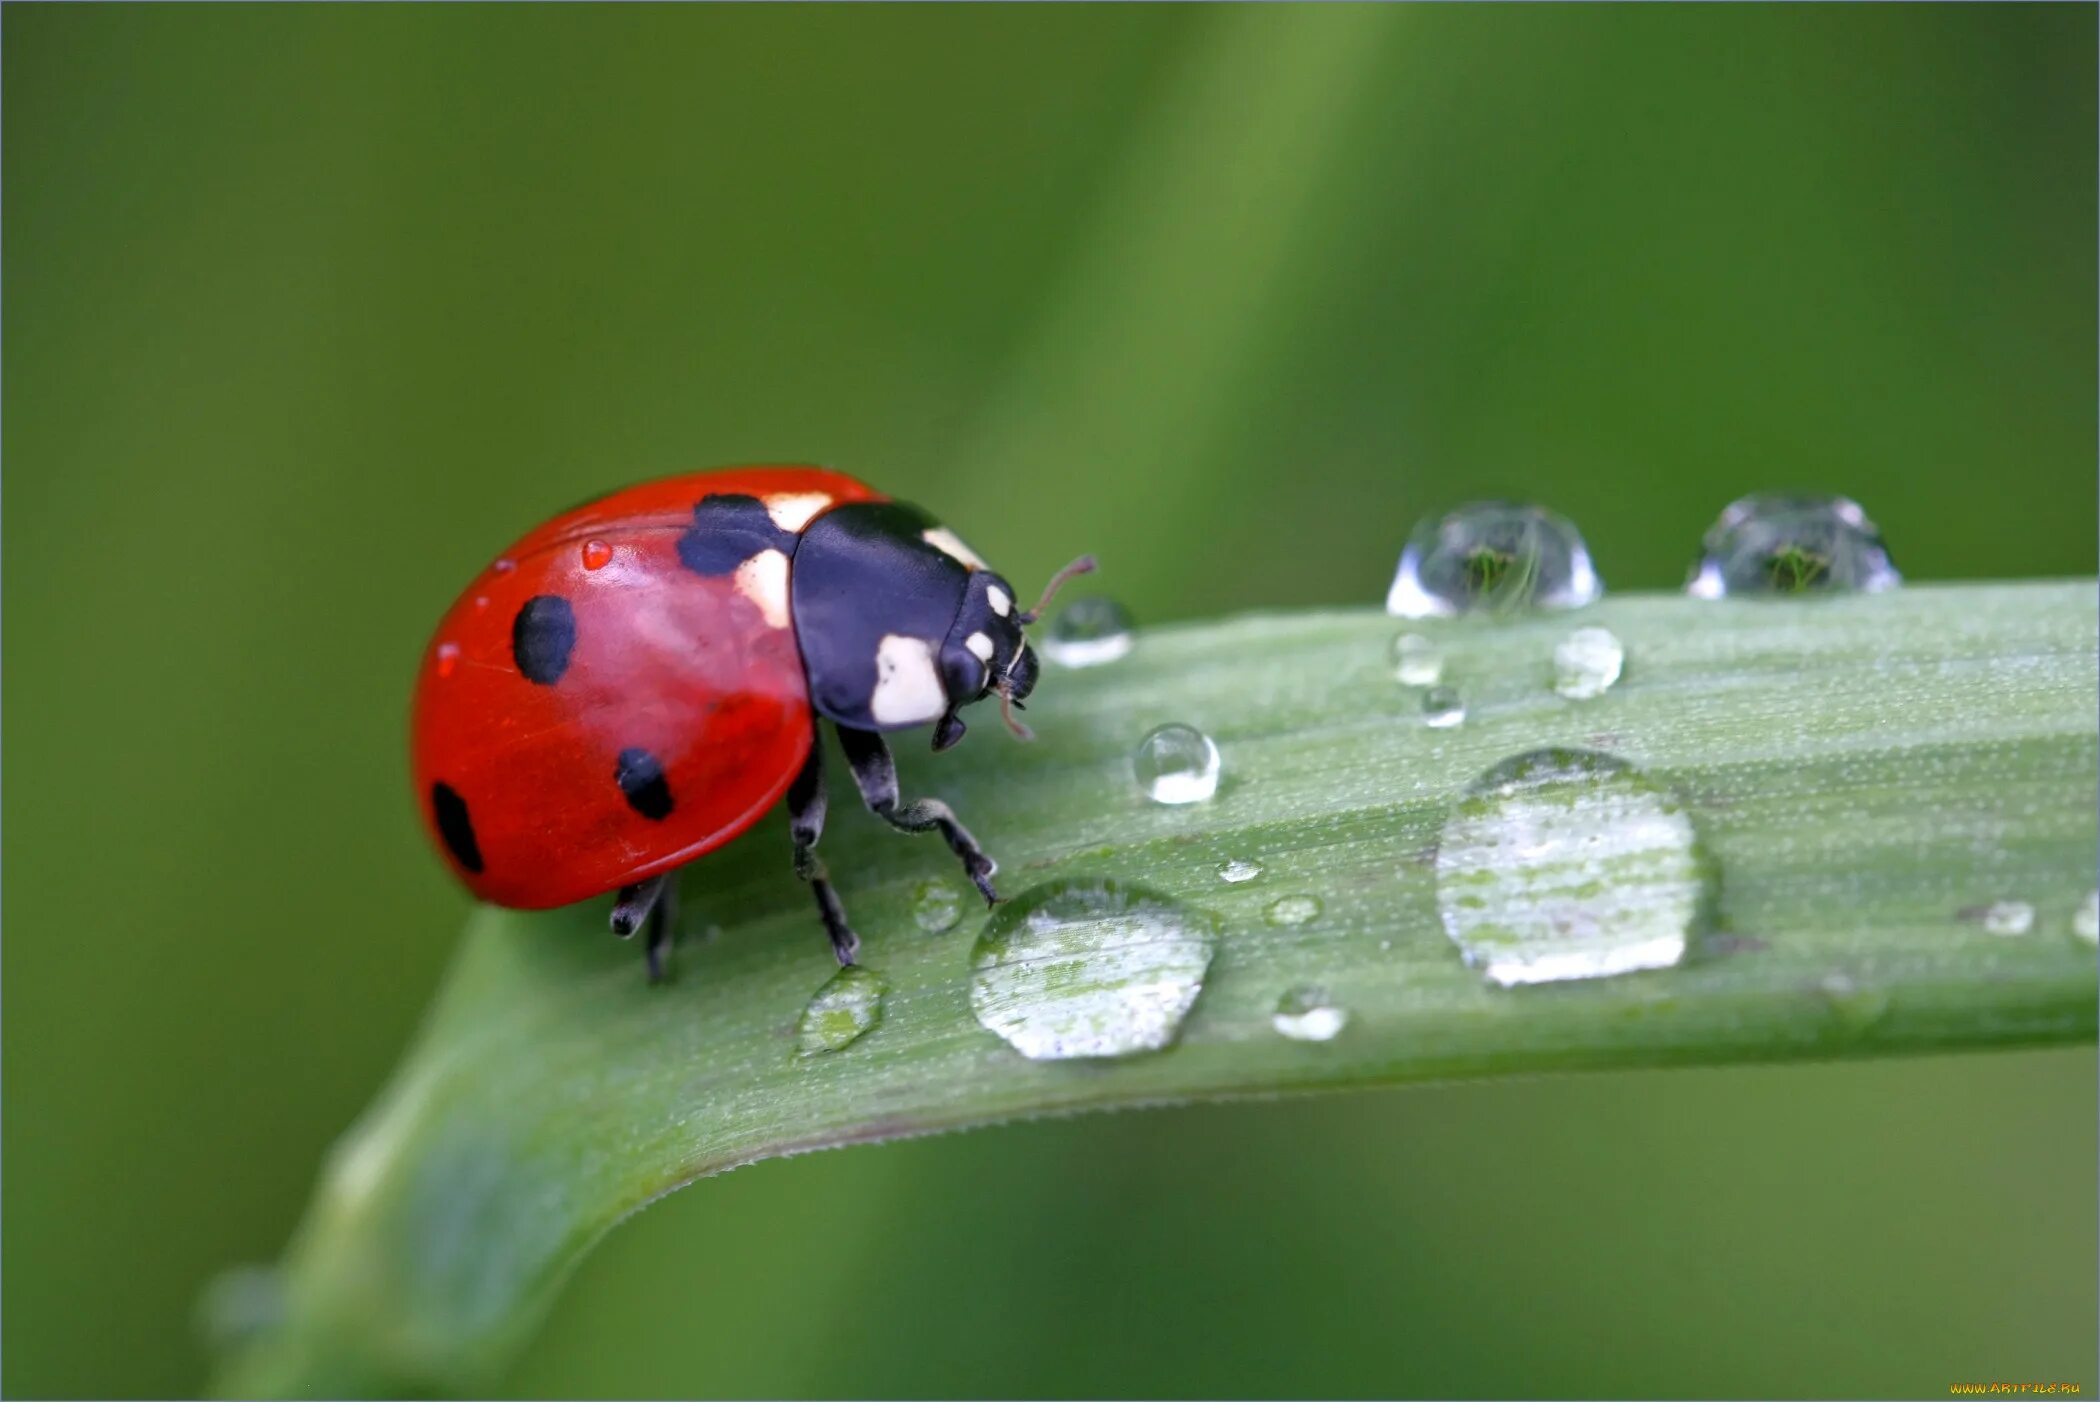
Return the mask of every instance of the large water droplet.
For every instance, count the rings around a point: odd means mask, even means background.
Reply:
[[[1391,647],[1391,657],[1395,678],[1403,685],[1421,687],[1434,685],[1441,679],[1444,663],[1442,652],[1433,640],[1417,633],[1401,633],[1394,638]]]
[[[887,984],[880,974],[859,965],[841,968],[808,1002],[797,1025],[798,1052],[805,1056],[836,1052],[848,1046],[881,1023]]]
[[[1410,618],[1445,616],[1476,609],[1504,612],[1529,608],[1564,609],[1594,602],[1604,592],[1580,533],[1569,519],[1539,507],[1505,502],[1481,502],[1465,505],[1441,517],[1425,518],[1409,537],[1387,597],[1387,613]]]
[[[1838,1023],[1852,1033],[1864,1032],[1884,1017],[1890,1005],[1889,995],[1883,989],[1861,985],[1847,974],[1833,972],[1820,982],[1819,989]]]
[[[1623,760],[1593,751],[1555,748],[1534,751],[1505,760],[1477,779],[1446,819],[1436,860],[1438,906],[1447,933],[1471,964],[1497,985],[1511,985],[1595,977],[1673,966],[1681,961],[1710,897],[1712,874],[1685,807],[1675,795]]]
[[[930,933],[941,933],[953,928],[960,918],[964,903],[962,893],[954,886],[941,880],[928,880],[920,883],[914,890],[911,903],[914,920],[924,930]]]
[[[2100,943],[2100,891],[2090,891],[2074,913],[2072,920],[2072,930],[2074,935],[2090,943]]]
[[[1307,894],[1295,894],[1279,898],[1268,907],[1266,914],[1269,923],[1280,926],[1298,926],[1309,922],[1320,914],[1322,905],[1318,898]]]
[[[610,563],[614,554],[613,548],[603,540],[591,539],[584,543],[581,550],[581,559],[586,570],[595,571]]]
[[[978,1021],[1032,1060],[1121,1056],[1164,1048],[1171,1043],[1202,990],[1218,937],[1214,920],[1156,893],[1112,881],[1052,883],[1040,886],[999,907],[974,946],[970,1005]]]
[[[1454,688],[1440,686],[1429,689],[1422,697],[1422,710],[1424,723],[1431,728],[1442,729],[1454,728],[1462,724],[1466,717],[1466,709],[1462,696]]]
[[[1150,799],[1161,804],[1178,805],[1207,800],[1213,796],[1219,784],[1221,761],[1217,746],[1202,732],[1184,724],[1175,723],[1159,726],[1144,737],[1133,756],[1133,768],[1140,790]]]
[[[1283,994],[1272,1015],[1272,1025],[1278,1033],[1293,1040],[1323,1042],[1331,1040],[1343,1030],[1348,1020],[1347,1010],[1337,1006],[1324,989],[1304,985]]]
[[[1228,884],[1238,884],[1250,881],[1260,876],[1262,869],[1258,864],[1248,860],[1234,859],[1221,864],[1217,871],[1219,879]]]
[[[1703,540],[1703,555],[1685,587],[1689,595],[1712,599],[1741,594],[1789,594],[1814,591],[1873,593],[1896,587],[1901,581],[1876,528],[1856,502],[1839,495],[1764,494],[1749,495],[1727,506]]]
[[[1041,652],[1050,660],[1068,668],[1084,668],[1114,661],[1130,653],[1134,642],[1129,615],[1114,599],[1099,596],[1077,598],[1062,609],[1040,641]]]
[[[439,643],[434,653],[436,674],[440,679],[450,677],[456,669],[461,650],[457,643],[448,641]]]
[[[1568,699],[1592,699],[1602,695],[1614,685],[1620,676],[1624,659],[1624,647],[1613,633],[1602,627],[1578,628],[1554,648],[1555,691]]]
[[[2018,900],[2000,900],[1970,912],[1988,933],[2004,937],[2024,936],[2032,930],[2036,914],[2034,906],[2029,902]]]

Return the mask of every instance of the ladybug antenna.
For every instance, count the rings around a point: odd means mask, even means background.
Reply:
[[[1074,577],[1092,572],[1098,567],[1096,559],[1090,555],[1083,555],[1059,570],[1049,581],[1036,605],[1031,609],[1018,615],[1018,620],[1023,627],[1033,624],[1045,610],[1057,592],[1066,581]]]
[[[1034,731],[1014,715],[1014,709],[1026,709],[1019,703],[1015,702],[1010,689],[1002,685],[998,690],[1001,702],[1001,714],[1004,722],[1017,739],[1024,741],[1032,741],[1035,737]]]

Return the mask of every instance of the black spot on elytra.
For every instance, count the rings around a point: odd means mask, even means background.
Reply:
[[[796,533],[780,529],[757,497],[741,494],[709,494],[694,507],[693,523],[678,540],[678,555],[685,567],[704,576],[721,576],[733,573],[739,565],[770,548],[792,556],[799,539]]]
[[[631,747],[619,752],[615,773],[615,779],[631,807],[643,817],[659,821],[670,815],[674,805],[661,762],[645,748]]]
[[[431,800],[434,817],[444,843],[460,866],[470,873],[480,873],[484,867],[466,801],[448,785],[439,782],[432,785]]]
[[[519,611],[513,624],[513,654],[519,672],[535,684],[551,685],[559,681],[568,668],[576,637],[574,612],[568,601],[558,596],[541,595],[530,598]]]

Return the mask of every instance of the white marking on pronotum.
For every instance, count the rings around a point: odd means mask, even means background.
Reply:
[[[789,623],[789,560],[779,549],[767,549],[740,564],[734,574],[734,586],[759,609],[768,624],[775,628],[786,628]]]
[[[764,498],[764,504],[773,523],[783,531],[800,532],[814,516],[832,503],[832,496],[821,491],[808,493],[778,494]]]
[[[911,725],[933,720],[945,712],[947,701],[934,660],[934,647],[924,639],[891,633],[881,638],[876,659],[877,679],[869,704],[871,718],[882,725]]]
[[[987,634],[980,630],[969,635],[965,641],[966,648],[980,660],[989,663],[995,651],[994,644]]]
[[[1010,595],[994,584],[988,587],[986,593],[987,601],[994,613],[1001,617],[1010,616],[1013,602]]]
[[[972,570],[979,570],[987,568],[984,561],[952,532],[944,527],[931,527],[922,532],[922,539]]]

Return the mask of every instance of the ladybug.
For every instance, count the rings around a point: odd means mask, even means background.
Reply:
[[[430,833],[454,871],[480,900],[538,910],[617,892],[610,924],[623,939],[645,925],[649,978],[660,978],[674,925],[677,869],[736,838],[785,797],[797,872],[810,887],[838,962],[852,964],[860,943],[815,851],[827,811],[818,720],[831,721],[866,807],[899,831],[939,833],[989,903],[996,864],[941,801],[903,802],[885,733],[930,724],[936,752],[963,738],[960,708],[995,694],[1014,733],[1029,736],[1013,715],[1037,683],[1038,660],[1022,634],[1066,577],[1094,568],[1085,557],[1058,574],[1034,610],[1019,610],[1011,586],[930,515],[840,473],[811,466],[753,466],[682,475],[628,487],[559,515],[526,535],[479,575],[445,614],[423,656],[412,707],[412,773]]]

